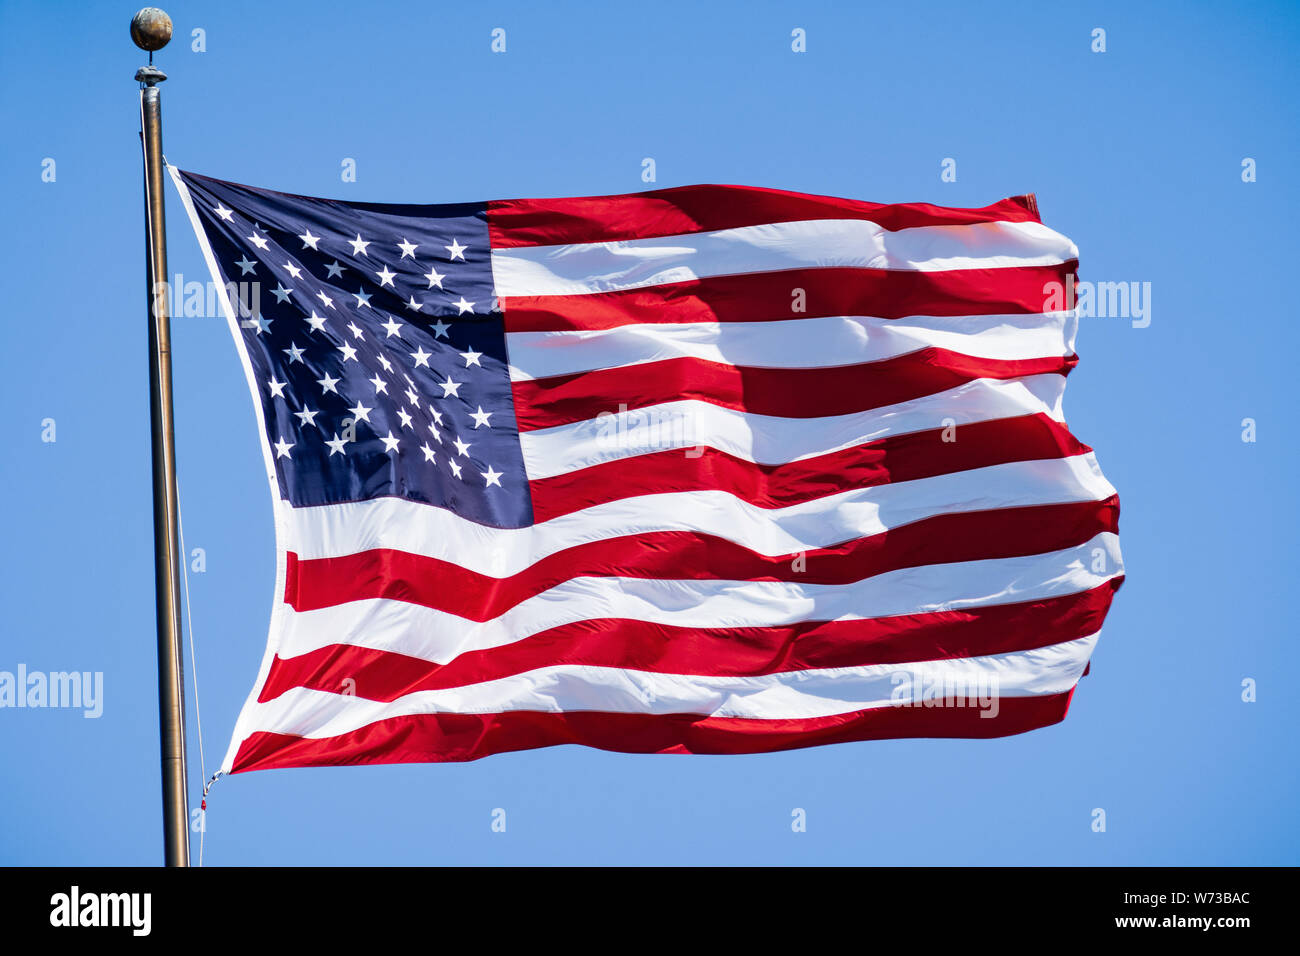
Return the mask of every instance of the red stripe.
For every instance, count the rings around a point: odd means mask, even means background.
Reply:
[[[1039,554],[1077,546],[1106,531],[1117,532],[1119,503],[1115,496],[1102,500],[938,515],[832,547],[778,556],[763,555],[721,537],[686,531],[652,532],[593,540],[547,556],[512,576],[496,578],[430,556],[389,549],[372,549],[345,556],[303,560],[289,551],[285,601],[299,613],[367,599],[385,599],[420,605],[476,621],[488,621],[562,582],[579,577],[617,577],[678,580],[782,581],[841,586],[901,568]]]
[[[883,707],[834,716],[798,719],[756,719],[692,715],[619,714],[596,712],[549,713],[522,711],[480,715],[447,713],[390,718],[333,738],[315,739],[257,731],[240,743],[231,772],[294,767],[392,763],[469,761],[493,754],[567,744],[576,744],[623,753],[734,754],[769,752],[860,740],[917,737],[991,738],[1025,732],[1064,720],[1073,691],[1052,695],[1000,698],[996,716],[986,718],[977,706]]]
[[[592,419],[624,410],[639,409],[662,403],[694,399],[748,413],[791,418],[810,418],[850,414],[903,402],[955,388],[981,378],[1002,380],[1048,373],[1067,374],[1077,363],[1077,356],[1005,360],[979,358],[939,348],[925,348],[908,354],[862,364],[812,368],[757,368],[730,365],[695,357],[683,357],[512,383],[519,430],[528,431]]]
[[[720,629],[683,627],[625,619],[598,619],[565,624],[500,647],[463,653],[444,665],[398,653],[344,644],[329,645],[293,658],[274,658],[257,700],[270,701],[296,686],[336,693],[345,686],[358,697],[389,702],[411,693],[470,685],[557,664],[615,667],[658,673],[721,676],[752,676],[809,669],[894,664],[1017,652],[1097,634],[1122,579],[1115,579],[1089,591],[1044,600],[949,611],[858,620],[816,621],[784,626]]]
[[[560,475],[530,481],[535,521],[540,522],[614,500],[642,495],[701,490],[720,490],[763,508],[783,507],[849,489],[917,479],[999,464],[1070,456],[1092,451],[1047,415],[1041,414],[967,424],[890,437],[820,456],[778,465],[759,465],[711,448],[667,450],[618,459]]]
[[[488,204],[489,229],[492,249],[649,238],[726,229],[762,224],[823,219],[868,220],[890,230],[937,225],[962,225],[995,221],[1040,222],[1032,196],[1012,197],[980,209],[945,208],[925,203],[883,204],[755,187],[724,185],[694,185],[622,195],[493,201]]]
[[[1043,288],[1049,283],[1063,284],[1077,269],[1076,259],[1059,265],[935,271],[890,270],[830,267],[718,276],[621,291],[574,295],[501,297],[507,332],[603,329],[645,323],[748,322],[847,315],[892,318],[914,315],[944,316],[1043,313],[1049,299]],[[805,311],[792,312],[796,291],[803,289]]]

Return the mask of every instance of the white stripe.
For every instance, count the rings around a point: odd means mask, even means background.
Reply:
[[[415,692],[388,703],[298,687],[257,707],[249,722],[250,729],[319,739],[348,733],[383,719],[433,713],[488,714],[516,711],[674,714],[680,713],[753,719],[805,719],[925,701],[926,689],[949,688],[966,706],[985,707],[992,717],[996,700],[1057,694],[1071,690],[1083,672],[1099,635],[1094,635],[1027,651],[949,660],[820,669],[746,677],[723,677],[665,674],[619,668],[561,664],[463,687]]]
[[[606,329],[508,333],[511,380],[519,381],[687,357],[740,366],[770,368],[815,368],[878,361],[932,347],[980,358],[1014,360],[1072,355],[1077,319],[1074,313],[937,317],[913,316],[901,320],[842,316],[731,323],[635,324]]]
[[[1021,267],[1058,264],[1077,257],[1077,248],[1068,238],[1036,222],[1003,222],[917,227],[891,231],[869,221],[825,219],[756,225],[717,231],[644,239],[499,249],[492,251],[493,274],[498,296],[570,295],[631,289],[713,276],[807,268],[847,267],[915,271]]]
[[[580,544],[620,536],[669,531],[700,532],[732,541],[760,554],[775,556],[822,548],[895,529],[935,515],[1040,505],[1103,500],[1115,493],[1091,453],[1060,458],[1006,463],[913,480],[848,490],[780,508],[761,508],[718,489],[636,496],[603,503],[524,528],[493,528],[464,519],[445,509],[393,497],[303,508],[281,505],[286,547],[304,560],[343,556],[381,547],[429,556],[499,579],[517,574],[541,559]]]
[[[614,408],[588,420],[520,433],[520,441],[528,477],[533,480],[564,474],[604,462],[665,450],[711,447],[747,461],[763,464],[778,464],[813,457],[887,437],[1000,418],[1042,413],[1062,422],[1061,401],[1066,381],[1063,375],[1050,373],[1003,380],[975,379],[960,386],[908,401],[850,414],[809,419],[776,417],[744,412],[696,400],[684,400],[624,411]]]
[[[526,600],[493,619],[481,623],[427,607],[385,599],[370,599],[285,615],[277,646],[283,659],[338,643],[391,651],[445,664],[463,653],[507,645],[547,629],[584,620],[618,618],[690,627],[719,628],[780,626],[811,620],[858,620],[1037,600],[1091,590],[1123,572],[1117,535],[1103,531],[1081,546],[1037,555],[913,567],[886,572],[849,584],[833,585],[767,581],[675,580],[608,577],[574,577]]]

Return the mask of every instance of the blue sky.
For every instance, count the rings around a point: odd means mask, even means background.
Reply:
[[[656,159],[657,187],[703,182],[744,183],[866,199],[977,206],[1033,190],[1046,222],[1079,244],[1083,279],[1152,283],[1150,327],[1117,318],[1083,319],[1065,408],[1072,431],[1093,447],[1123,502],[1121,529],[1128,576],[1066,722],[1027,735],[992,741],[890,740],[746,757],[628,756],[564,746],[462,764],[271,771],[221,780],[209,801],[207,864],[1277,864],[1297,862],[1296,701],[1285,682],[1298,665],[1293,617],[1298,441],[1292,368],[1298,332],[1275,298],[1293,268],[1300,18],[1290,4],[863,4],[773,3],[533,4],[170,3],[177,36],[162,54],[165,152],[174,164],[213,176],[297,193],[371,201],[435,202],[639,191],[643,157]],[[5,285],[5,546],[0,551],[0,669],[103,671],[104,715],[92,721],[73,710],[0,710],[0,864],[153,864],[161,859],[141,195],[135,68],[145,62],[126,32],[134,5],[0,1],[0,113],[5,125],[3,222],[12,271]],[[190,576],[207,767],[218,764],[262,654],[274,580],[274,533],[250,398],[223,318],[179,317],[173,323],[181,497],[187,547],[205,549],[207,571]],[[175,193],[169,195],[170,269],[193,281],[208,277]],[[200,746],[190,697],[191,796],[197,806]],[[807,31],[807,53],[791,52],[791,29]],[[957,182],[940,182],[943,159],[957,160]],[[489,50],[494,27],[506,29],[506,53]],[[357,182],[340,181],[342,159],[356,160]],[[792,809],[806,810],[807,832],[792,832]],[[1106,30],[1106,53],[1091,52],[1093,29]],[[1257,182],[1242,182],[1244,158],[1256,160]],[[1242,702],[1242,680],[1256,681],[1258,700]],[[506,810],[506,833],[491,831],[494,809]],[[1106,833],[1092,831],[1094,808],[1106,810]],[[205,30],[206,52],[191,50],[193,29]],[[43,420],[55,419],[56,442],[42,441]],[[1245,418],[1256,421],[1256,442],[1241,440]]]

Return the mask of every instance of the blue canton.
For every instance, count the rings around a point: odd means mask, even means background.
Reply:
[[[181,172],[235,307],[240,333],[251,363],[282,497],[299,507],[395,496],[444,508],[470,520],[499,528],[531,525],[532,508],[512,402],[503,319],[494,295],[486,204],[404,205],[341,202],[272,192]]]

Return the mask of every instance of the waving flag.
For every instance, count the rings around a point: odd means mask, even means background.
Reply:
[[[738,186],[697,186],[621,196],[448,205],[387,205],[321,200],[242,186],[172,169],[227,310],[256,406],[276,511],[279,583],[266,654],[222,770],[463,759],[570,742],[624,752],[743,753],[883,737],[991,737],[1061,721],[1123,575],[1117,535],[1118,500],[1090,450],[1065,429],[1061,396],[1074,356],[1075,315],[1045,309],[1078,267],[1074,244],[1041,224],[1033,197],[1011,198],[982,209],[876,204]]]

